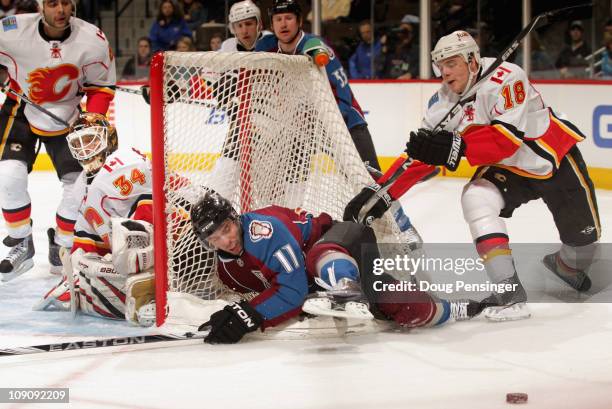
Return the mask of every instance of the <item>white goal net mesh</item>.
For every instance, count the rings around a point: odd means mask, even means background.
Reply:
[[[202,248],[191,231],[189,223],[189,207],[197,198],[203,187],[213,188],[229,199],[239,214],[273,204],[292,208],[299,207],[316,214],[327,211],[335,220],[341,220],[345,204],[366,185],[373,182],[359,156],[340,113],[326,77],[307,57],[264,53],[187,53],[167,52],[164,57],[163,78],[163,136],[153,144],[163,144],[164,158],[164,182],[167,259],[166,274],[169,291],[187,292],[203,299],[219,298],[222,288],[216,276],[215,254]],[[388,215],[374,225],[379,241],[396,242],[401,239],[392,217]],[[158,199],[154,197],[156,211],[161,211]]]

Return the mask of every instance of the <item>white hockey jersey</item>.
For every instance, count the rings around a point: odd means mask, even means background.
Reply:
[[[104,255],[110,252],[111,234],[112,230],[111,223],[111,217],[123,217],[144,220],[152,223],[152,171],[151,164],[145,156],[133,148],[124,148],[116,151],[107,158],[103,166],[93,180],[87,187],[75,226],[75,237],[72,252],[81,247],[85,252],[93,252]],[[85,179],[85,174],[81,173],[79,180],[80,185]]]
[[[220,52],[226,52],[247,51],[251,50],[247,50],[239,44],[236,37],[232,37],[223,41],[221,45]],[[263,30],[260,35],[257,41],[264,37],[273,34],[269,31]],[[254,51],[254,46],[253,49]]]
[[[28,96],[34,103],[38,104],[70,123],[77,117],[79,104],[84,93],[88,97],[87,110],[105,114],[114,93],[114,86],[116,81],[115,60],[106,37],[99,28],[78,18],[70,17],[70,34],[64,41],[57,41],[47,38],[42,27],[40,14],[33,13],[6,17],[1,21],[0,36],[0,64],[7,68],[11,81],[11,88]],[[49,136],[61,134],[67,128],[29,105],[25,106],[25,115],[34,132],[40,135]]]
[[[573,125],[551,109],[544,101],[541,95],[529,81],[523,69],[514,64],[505,62],[500,65],[492,76],[479,86],[475,96],[463,104],[463,110],[446,125],[446,130],[459,132],[466,143],[466,157],[473,166],[493,165],[505,168],[517,174],[534,178],[548,178],[558,169],[560,162],[571,147],[576,143],[584,139],[584,135]],[[444,84],[431,98],[422,124],[424,128],[433,129],[460,98]],[[494,58],[481,58],[483,73],[493,62]]]

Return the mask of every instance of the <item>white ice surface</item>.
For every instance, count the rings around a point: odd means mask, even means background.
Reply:
[[[534,304],[530,305],[534,317],[528,320],[493,324],[482,318],[437,328],[400,333],[390,332],[334,339],[279,340],[257,340],[229,346],[208,346],[197,340],[7,357],[0,357],[0,387],[69,387],[71,408],[133,408],[137,409],[186,408],[318,408],[351,409],[370,408],[451,409],[506,408],[505,396],[508,391],[529,393],[527,408],[610,408],[612,403],[612,307],[605,303],[563,304]],[[32,304],[59,279],[48,274],[46,228],[54,224],[55,205],[59,202],[59,184],[52,173],[33,173],[30,177],[36,250],[35,269],[11,282],[0,285],[0,348],[84,339],[142,334],[145,330],[129,327],[124,323],[84,317],[72,321],[68,313],[31,311]],[[462,218],[459,199],[464,179],[437,178],[413,189],[404,201],[407,213],[428,242],[470,242],[469,231]],[[558,234],[544,204],[539,201],[520,207],[508,224],[511,242],[558,242]],[[597,191],[603,229],[602,242],[611,243],[612,191]],[[0,408],[59,407],[63,405],[0,404]]]

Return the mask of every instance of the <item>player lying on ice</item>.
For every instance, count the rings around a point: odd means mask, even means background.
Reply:
[[[117,133],[102,114],[82,113],[70,129],[67,139],[71,153],[81,164],[84,170],[77,180],[76,188],[83,199],[76,222],[74,244],[70,253],[63,251],[62,260],[64,265],[62,280],[35,306],[34,310],[42,310],[52,307],[64,310],[78,310],[87,314],[115,319],[124,319],[136,324],[148,326],[155,322],[154,287],[153,273],[149,270],[153,263],[152,230],[152,208],[151,165],[144,155],[132,148],[118,148]]]
[[[191,209],[191,220],[194,232],[205,248],[217,251],[218,278],[231,289],[240,293],[259,293],[250,301],[244,300],[227,306],[211,315],[210,320],[200,326],[200,330],[210,330],[205,343],[237,343],[247,333],[277,325],[305,311],[313,314],[358,318],[392,320],[406,328],[440,325],[452,318],[459,320],[471,318],[481,311],[480,304],[473,301],[446,301],[420,291],[408,291],[398,295],[377,292],[373,288],[373,282],[398,283],[388,274],[374,276],[370,269],[359,266],[372,266],[372,259],[379,257],[375,234],[370,227],[352,222],[334,222],[328,214],[322,213],[316,217],[302,210],[273,206],[238,215],[229,201],[213,191],[207,191]],[[315,293],[308,297],[315,284],[327,291]],[[365,244],[368,251],[361,251]]]

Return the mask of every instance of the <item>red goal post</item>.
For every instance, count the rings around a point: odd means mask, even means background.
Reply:
[[[239,213],[274,204],[292,208],[299,207],[315,214],[326,211],[336,220],[341,219],[345,204],[367,184],[372,182],[356,150],[325,75],[306,56],[290,56],[273,53],[164,52],[155,55],[151,64],[151,112],[157,325],[164,324],[168,292],[187,293],[202,299],[213,300],[228,292],[217,278],[215,254],[202,248],[193,234],[189,222],[189,210],[204,188],[213,188],[228,198]],[[396,242],[402,238],[390,214],[373,225],[379,241]]]

